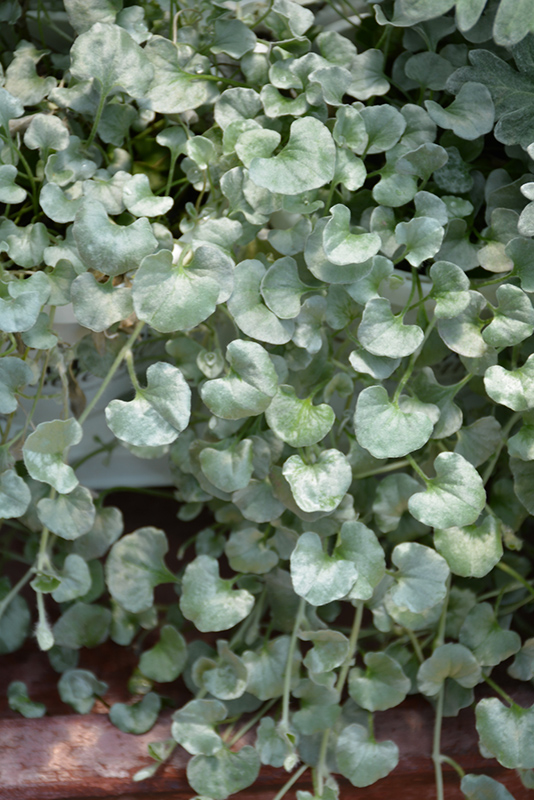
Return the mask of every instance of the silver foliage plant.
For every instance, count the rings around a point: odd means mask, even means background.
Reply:
[[[534,709],[521,707],[502,687],[534,676],[534,635],[528,612],[534,596],[530,515],[534,512],[534,6],[530,0],[332,0],[328,3],[287,0],[149,0],[138,5],[107,0],[26,3],[0,2],[0,202],[4,204],[0,225],[0,508],[4,577],[0,578],[0,653],[11,653],[33,636],[59,674],[61,700],[86,714],[108,686],[78,663],[80,649],[111,641],[141,652],[130,686],[136,702],[111,706],[109,720],[125,732],[146,733],[156,721],[169,682],[184,680],[192,699],[173,713],[169,739],[149,746],[153,762],[135,777],[148,780],[179,744],[191,754],[186,776],[196,794],[220,800],[254,783],[262,763],[287,770],[289,786],[310,769],[315,792],[297,791],[297,800],[336,800],[340,774],[356,787],[368,786],[396,769],[398,744],[373,735],[373,713],[399,705],[408,694],[421,693],[435,708],[434,758],[438,800],[443,798],[442,763],[455,769],[465,798],[512,798],[504,785],[487,776],[466,773],[440,749],[441,720],[475,704],[480,751],[534,785]],[[119,450],[146,465],[168,458],[179,507],[175,532],[151,527],[125,532],[121,512],[80,479],[88,459],[105,455],[112,463],[101,484],[110,487]],[[10,707],[30,718],[47,711],[17,680],[8,689]],[[203,512],[213,523],[185,542],[179,533]],[[95,439],[89,423],[103,397],[106,437]],[[70,340],[57,320],[70,308],[78,333]],[[155,604],[155,588],[165,583],[176,600]],[[253,744],[231,748],[255,724]],[[476,702],[477,686],[486,683],[491,696]],[[27,569],[12,572],[11,554]],[[120,374],[127,389],[111,391]]]

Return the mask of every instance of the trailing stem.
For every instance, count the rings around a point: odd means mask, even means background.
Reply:
[[[432,759],[434,763],[436,787],[436,796],[437,800],[444,800],[444,793],[442,769],[443,758],[440,751],[441,747],[441,731],[443,715],[443,710],[445,690],[445,683],[443,683],[438,694],[435,715],[433,739]],[[434,644],[434,649],[444,645],[446,620],[450,591],[450,574],[447,583],[447,592],[444,603],[439,622],[438,629]]]
[[[293,660],[296,647],[296,642],[299,629],[306,602],[304,598],[301,598],[298,608],[292,632],[288,653],[284,678],[284,682],[282,704],[282,711],[281,726],[287,729],[289,725],[289,707],[291,687],[291,682],[293,667]]]
[[[347,658],[341,668],[335,688],[339,699],[341,698],[347,676],[356,652],[358,639],[361,627],[364,607],[363,601],[357,601],[355,608],[355,615],[349,639],[349,652]],[[316,793],[318,797],[322,797],[326,768],[326,761],[329,739],[331,728],[328,728],[324,731],[321,743],[318,762],[316,770]]]

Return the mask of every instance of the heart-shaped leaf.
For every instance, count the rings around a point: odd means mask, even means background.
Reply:
[[[339,771],[346,778],[356,787],[366,787],[389,774],[397,766],[399,759],[399,753],[397,745],[391,740],[378,742],[371,738],[368,731],[361,725],[354,723],[346,727],[338,738],[336,748],[336,760]]]
[[[180,607],[184,616],[193,622],[201,632],[225,630],[234,626],[249,614],[254,604],[254,598],[247,590],[232,590],[232,581],[220,579],[218,562],[209,556],[201,555],[187,566],[182,583],[182,593],[180,601]]]
[[[301,400],[296,396],[295,389],[289,385],[281,385],[273,399],[265,414],[267,422],[272,431],[283,441],[296,448],[312,445],[322,440],[330,431],[335,420],[335,413],[328,404],[313,405],[311,397]]]
[[[312,605],[320,606],[346,596],[359,575],[354,562],[344,559],[335,553],[331,556],[325,553],[320,537],[316,533],[306,532],[300,536],[291,556],[290,567],[292,581],[295,592]]]
[[[421,345],[424,337],[423,331],[416,325],[407,325],[403,324],[402,316],[393,315],[389,301],[384,298],[372,298],[366,304],[358,331],[358,338],[365,349],[373,355],[386,356],[392,358],[403,357],[412,353]]]
[[[506,707],[498,698],[484,698],[476,705],[476,726],[482,745],[494,755],[500,764],[510,769],[534,769],[534,707],[526,709],[518,706]]]
[[[432,120],[442,128],[451,129],[455,135],[464,140],[473,140],[484,134],[492,132],[495,116],[495,110],[491,94],[488,88],[483,84],[474,82],[468,82],[463,84],[454,101],[446,108],[431,100],[425,100],[425,106]]]
[[[346,636],[337,630],[328,630],[308,631],[300,631],[299,638],[305,641],[311,641],[314,645],[306,654],[302,663],[313,673],[327,673],[340,666],[344,663],[349,654],[349,642]]]
[[[408,501],[410,513],[418,520],[431,527],[442,528],[461,527],[475,523],[486,502],[486,495],[481,477],[472,465],[457,453],[439,453],[434,462],[436,477],[428,481],[426,491],[413,494]]]
[[[42,498],[37,504],[37,511],[40,521],[54,533],[67,540],[73,540],[89,532],[93,526],[95,518],[95,508],[89,489],[77,485],[71,492],[60,495],[54,498]]]
[[[254,783],[260,770],[260,758],[255,748],[246,745],[237,752],[233,752],[227,749],[222,749],[211,756],[200,755],[194,756],[187,764],[187,778],[194,791],[203,796],[208,796],[214,800],[224,800],[231,794],[238,792]]]
[[[66,455],[70,447],[80,442],[82,438],[82,428],[76,420],[71,418],[67,420],[57,420],[40,423],[33,433],[29,435],[23,447],[23,456],[25,465],[30,475],[36,480],[48,483],[60,493],[70,493],[78,484],[78,480],[72,468],[65,463]]]
[[[25,683],[21,681],[12,681],[7,688],[7,696],[8,704],[10,709],[19,713],[24,717],[28,719],[35,719],[43,717],[46,712],[46,707],[43,703],[37,702],[31,700]]]
[[[394,707],[404,700],[411,686],[411,681],[404,673],[399,663],[388,655],[380,652],[369,652],[364,655],[365,671],[354,667],[349,674],[349,693],[359,706],[370,711],[383,710]]]
[[[260,289],[262,282],[266,275],[266,270],[260,261],[251,259],[244,261],[237,265],[234,272],[235,288],[228,302],[228,308],[238,327],[247,335],[274,345],[285,344],[290,340],[294,330],[294,324],[291,320],[279,319],[263,302]]]
[[[80,555],[69,553],[66,558],[61,571],[58,575],[61,581],[59,587],[52,592],[52,596],[55,601],[59,603],[67,602],[87,594],[91,588],[92,581],[90,571],[87,564]]]
[[[135,399],[130,401],[112,400],[105,410],[106,420],[109,427],[118,438],[137,446],[158,446],[172,443],[189,424],[191,401],[191,391],[182,373],[178,368],[163,362],[158,362],[150,365],[147,371],[147,388],[137,388]]]
[[[187,660],[187,646],[185,640],[176,628],[171,625],[165,625],[161,628],[159,641],[151,648],[143,652],[139,661],[139,669],[146,677],[159,683],[174,681],[180,675],[184,668]]]
[[[297,119],[291,124],[289,141],[280,153],[273,157],[253,159],[250,165],[250,177],[257,185],[284,195],[295,195],[318,188],[331,181],[334,176],[335,166],[335,145],[328,129],[319,120],[312,117],[306,117],[302,119]]]
[[[87,714],[92,710],[97,696],[105,695],[108,689],[108,685],[104,681],[99,681],[93,673],[88,670],[80,669],[67,669],[61,676],[58,682],[58,691],[62,701],[72,706],[74,710],[81,714]]]
[[[348,521],[343,523],[339,535],[339,541],[333,553],[357,565],[358,576],[350,591],[349,596],[350,600],[367,600],[372,596],[374,588],[378,585],[384,575],[385,569],[384,551],[373,531],[360,522]]]
[[[468,774],[461,779],[461,791],[468,800],[515,800],[503,784],[486,775]]]
[[[347,459],[342,453],[334,449],[329,449],[321,452],[317,461],[312,464],[305,463],[301,457],[297,455],[292,456],[284,462],[282,473],[290,485],[293,496],[299,507],[306,512],[320,511],[331,512],[340,504],[352,481],[352,472]]]
[[[427,696],[436,696],[447,679],[452,679],[461,686],[467,688],[472,688],[480,682],[482,673],[480,666],[476,658],[468,648],[458,643],[447,643],[436,648],[430,657],[423,662],[419,668],[417,675],[417,681],[420,691]]]
[[[173,714],[171,732],[172,738],[193,755],[212,755],[223,747],[222,739],[216,731],[215,726],[227,717],[226,707],[220,702],[216,700],[195,699]]]
[[[441,224],[432,217],[422,216],[414,218],[408,222],[400,222],[395,229],[395,236],[397,243],[404,245],[406,249],[404,256],[412,266],[419,267],[423,261],[432,257],[440,250],[444,235],[444,230]]]
[[[350,211],[346,206],[339,204],[331,207],[331,217],[323,231],[323,245],[326,256],[333,264],[344,265],[364,262],[378,253],[381,247],[381,240],[377,233],[366,233],[354,234],[350,232]]]
[[[254,528],[246,528],[242,530],[232,532],[225,548],[225,552],[228,558],[231,568],[238,572],[260,574],[268,572],[278,564],[279,558],[275,551],[266,546],[264,533]]]
[[[405,608],[415,613],[421,613],[439,603],[445,598],[447,590],[446,582],[450,572],[446,560],[432,549],[414,542],[404,542],[394,548],[391,558],[394,564],[398,567],[398,571],[395,575],[395,584],[389,589],[388,594],[395,605],[401,608]]]
[[[159,584],[174,581],[174,576],[165,566],[163,558],[168,549],[168,543],[164,532],[153,527],[145,527],[123,537],[112,546],[105,567],[107,585],[111,594],[125,610],[136,613],[149,609],[153,603],[153,590]]]
[[[279,636],[262,645],[257,651],[246,650],[241,657],[247,668],[248,676],[247,691],[263,701],[283,695],[285,673],[289,655],[290,641],[290,636]],[[291,667],[291,688],[295,688],[299,681],[299,666],[302,656],[297,648],[293,655],[293,661]],[[293,591],[291,596],[295,597]]]
[[[154,725],[157,719],[161,706],[161,698],[155,692],[149,692],[140,701],[130,705],[122,703],[114,703],[109,712],[109,718],[112,724],[125,733],[142,734],[148,732]]]
[[[521,638],[516,632],[503,629],[496,618],[494,608],[488,603],[479,603],[470,610],[460,630],[459,636],[460,642],[471,650],[481,666],[494,666],[518,652],[521,647]]]
[[[29,488],[23,479],[15,471],[10,469],[5,471],[0,474],[0,519],[9,519],[21,517],[26,511],[31,501],[31,493]]]
[[[247,687],[248,675],[244,662],[229,648],[228,643],[223,640],[218,640],[217,645],[218,657],[217,661],[206,657],[198,659],[195,663],[193,671],[193,679],[200,687],[205,689],[216,698],[223,700],[232,700],[243,696]]]
[[[73,232],[80,256],[86,267],[113,277],[136,269],[144,258],[155,250],[157,243],[147,218],[139,219],[127,226],[117,225],[109,220],[105,207],[97,200],[86,198],[76,215]],[[100,235],[93,235],[96,229]]]
[[[111,621],[111,613],[108,609],[94,603],[88,604],[78,600],[67,609],[53,627],[53,639],[56,645],[76,650],[82,647],[95,647],[107,640]]]
[[[482,331],[482,336],[485,342],[494,347],[504,347],[516,345],[532,335],[534,328],[534,309],[529,298],[519,287],[509,284],[505,284],[497,289],[497,299],[499,304],[495,311],[494,320]]]
[[[508,370],[498,365],[492,366],[487,369],[484,376],[484,383],[487,393],[492,400],[516,411],[526,411],[534,407],[534,355],[530,355],[522,367],[516,369]]]
[[[495,517],[489,515],[478,525],[471,525],[463,527],[454,527],[444,530],[436,529],[434,539],[435,546],[438,551],[447,561],[452,572],[463,577],[482,577],[489,573],[502,557],[503,551],[501,540],[501,527]]]
[[[389,400],[386,389],[382,386],[372,386],[363,390],[358,397],[354,418],[356,436],[359,444],[366,449],[376,458],[393,458],[402,456],[419,449],[427,442],[432,434],[434,424],[424,412],[404,412],[397,403]]]

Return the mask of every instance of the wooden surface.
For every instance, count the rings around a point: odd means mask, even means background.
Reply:
[[[120,798],[124,800],[166,799],[189,800],[194,794],[187,784],[184,771],[189,755],[178,746],[170,760],[152,779],[138,783],[132,781],[133,773],[151,762],[146,747],[148,742],[169,738],[171,710],[164,712],[150,733],[139,736],[124,734],[112,726],[101,702],[90,715],[78,715],[60,701],[56,691],[57,675],[48,665],[45,655],[27,649],[3,658],[0,667],[0,687],[15,679],[26,680],[31,698],[47,703],[48,715],[38,720],[26,720],[8,709],[2,692],[0,711],[0,800],[65,800],[69,798]],[[354,789],[348,782],[341,780],[343,800],[388,800],[393,797],[402,800],[431,800],[435,797],[433,764],[430,757],[432,742],[433,708],[420,697],[411,697],[395,709],[374,714],[376,740],[393,739],[400,749],[400,763],[390,776],[365,789]],[[483,772],[503,782],[518,800],[533,798],[534,793],[523,788],[514,771],[502,769],[494,759],[483,759],[478,750],[473,711],[467,708],[456,718],[444,719],[441,751],[457,760],[467,772]],[[96,651],[82,650],[80,666],[92,669],[111,686],[105,698],[109,703],[126,699],[125,679],[136,660],[129,649],[108,643]],[[255,785],[235,796],[237,800],[270,799],[289,777],[285,771],[264,767]],[[462,799],[456,773],[445,764],[444,771],[447,800]],[[534,702],[534,691],[527,685],[520,685],[513,693],[518,702],[528,706]],[[177,703],[187,700],[178,680],[173,694]],[[306,773],[296,788],[312,789]],[[255,734],[252,730],[240,745],[254,742]],[[295,798],[294,787],[288,794],[288,800]]]

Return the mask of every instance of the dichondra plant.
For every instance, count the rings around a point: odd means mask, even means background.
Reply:
[[[534,786],[534,709],[516,703],[513,687],[534,677],[532,526],[534,503],[534,11],[529,0],[299,0],[144,0],[137,5],[119,0],[0,2],[0,363],[0,514],[2,525],[0,596],[0,653],[11,653],[33,638],[57,671],[59,697],[83,714],[108,690],[101,677],[83,667],[83,649],[111,641],[141,653],[130,686],[133,702],[112,704],[108,719],[123,731],[139,734],[152,729],[173,681],[184,681],[192,699],[173,713],[168,739],[149,746],[153,762],[135,777],[147,781],[179,744],[191,755],[186,777],[198,796],[220,800],[254,783],[263,763],[289,773],[277,800],[310,770],[314,792],[297,790],[297,800],[336,800],[339,774],[356,787],[367,787],[396,769],[398,743],[374,738],[373,713],[400,705],[408,694],[419,694],[435,707],[434,759],[438,800],[444,799],[442,765],[457,771],[462,793],[471,800],[512,798],[505,785],[488,776],[468,774],[440,748],[441,719],[474,704],[481,751]],[[105,502],[123,454],[152,470],[163,463],[181,524],[166,533],[154,526],[125,531],[120,510]],[[8,687],[9,707],[30,718],[47,711],[17,680]],[[212,522],[190,538],[179,533],[203,513]],[[254,726],[253,744],[234,746]],[[71,311],[73,334],[61,322]],[[101,407],[103,428],[91,428]]]

